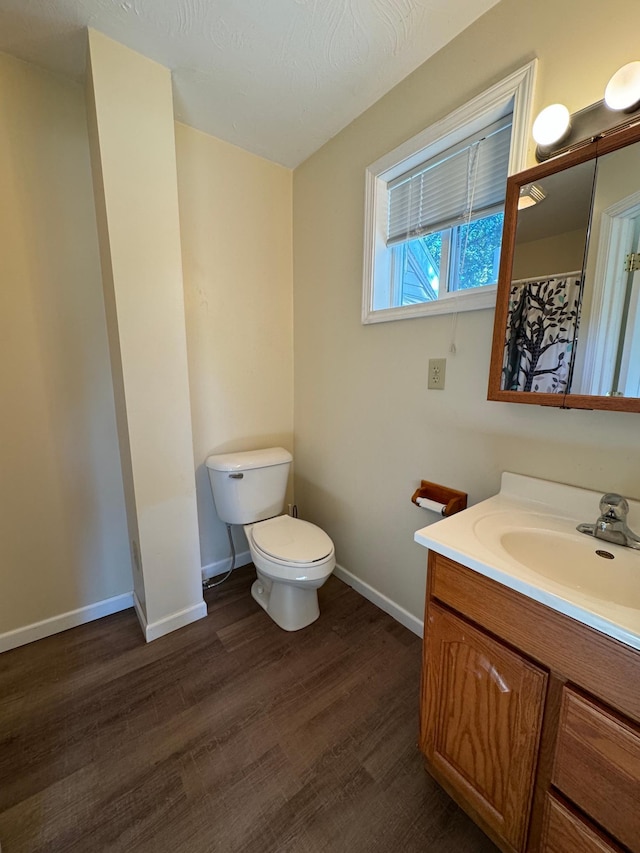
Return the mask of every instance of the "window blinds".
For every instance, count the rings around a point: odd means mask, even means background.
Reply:
[[[504,202],[509,158],[512,119],[509,115],[430,160],[388,183],[388,217],[387,246],[392,245],[465,222]]]

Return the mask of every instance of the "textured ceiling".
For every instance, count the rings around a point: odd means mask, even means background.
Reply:
[[[176,119],[286,166],[296,166],[494,4],[498,0],[0,0],[0,50],[59,73],[81,78],[85,62],[85,27],[91,27],[172,69]]]

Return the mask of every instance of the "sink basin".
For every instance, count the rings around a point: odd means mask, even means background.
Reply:
[[[457,514],[434,523],[416,532],[415,540],[430,549],[628,645],[640,650],[640,551],[611,543],[577,532],[576,524],[596,519],[601,493],[506,472],[502,476],[500,493]],[[640,501],[630,500],[629,525],[632,530],[640,530]]]
[[[530,570],[557,583],[601,600],[640,609],[640,553],[580,533],[570,534],[533,528],[535,529],[512,529],[502,533],[499,540],[502,547],[511,557]]]

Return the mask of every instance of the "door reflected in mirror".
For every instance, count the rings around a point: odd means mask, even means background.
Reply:
[[[581,325],[570,392],[576,394],[634,397],[640,396],[640,142],[598,158],[597,173],[589,247],[585,269],[585,286],[581,314]]]

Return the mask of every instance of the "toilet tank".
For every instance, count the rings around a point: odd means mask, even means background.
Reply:
[[[279,515],[283,511],[289,471],[293,456],[283,448],[277,447],[252,451],[211,455],[206,460],[216,511],[222,521],[231,524],[243,524],[252,523]]]

